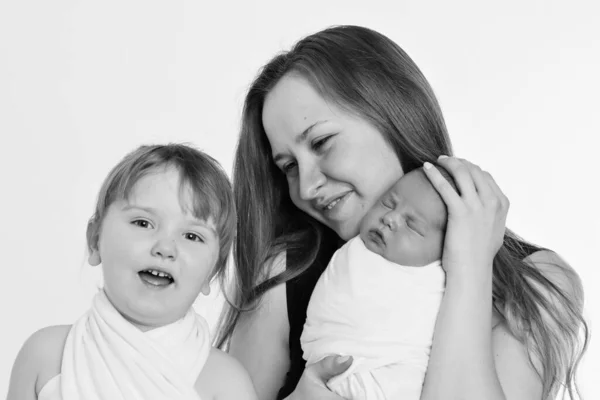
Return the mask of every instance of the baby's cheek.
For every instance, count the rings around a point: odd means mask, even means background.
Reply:
[[[378,219],[378,215],[377,211],[373,208],[372,209],[368,211],[360,222],[360,230],[361,234],[364,230],[366,232],[372,228],[376,228],[376,223]],[[363,206],[364,208],[364,203]]]
[[[428,247],[430,249],[431,257],[434,260],[438,260],[442,258],[443,250],[444,236],[442,232],[438,232],[435,236],[431,238],[429,242]]]

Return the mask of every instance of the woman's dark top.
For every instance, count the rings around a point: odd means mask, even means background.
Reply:
[[[289,340],[290,366],[283,386],[280,390],[277,397],[278,400],[283,399],[294,391],[305,368],[306,362],[303,358],[303,353],[300,340],[307,314],[307,310],[310,298],[318,280],[325,269],[336,250],[343,244],[337,238],[329,237],[324,238],[318,254],[313,264],[302,274],[286,283],[286,292],[288,319],[290,327]],[[541,249],[539,248],[522,242],[524,254],[524,258]]]
[[[277,399],[283,399],[293,392],[305,368],[306,361],[303,358],[303,353],[300,340],[307,314],[307,310],[310,298],[318,280],[323,272],[326,268],[333,255],[343,244],[337,235],[332,231],[327,230],[324,234],[319,251],[313,263],[307,270],[297,277],[287,282],[286,287],[287,311],[290,328],[289,339],[290,368],[288,372],[283,386],[278,393]],[[289,262],[289,252],[286,261],[286,265],[290,265]]]

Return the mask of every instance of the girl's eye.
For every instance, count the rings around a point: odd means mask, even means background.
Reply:
[[[389,209],[393,209],[393,205],[386,199],[384,200],[382,200],[381,203],[384,207]]]
[[[316,151],[320,150],[332,137],[334,135],[330,135],[314,141],[311,144],[312,149]]]
[[[196,242],[200,242],[204,243],[204,242],[203,238],[196,234],[191,232],[185,234],[185,238],[192,241]]]
[[[146,229],[151,227],[151,225],[149,221],[141,219],[140,219],[130,222],[134,225],[138,226],[142,228],[146,228]]]

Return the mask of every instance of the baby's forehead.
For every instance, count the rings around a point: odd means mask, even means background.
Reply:
[[[402,176],[389,190],[389,191],[410,199],[425,195],[435,195],[436,191],[422,169],[416,169]]]

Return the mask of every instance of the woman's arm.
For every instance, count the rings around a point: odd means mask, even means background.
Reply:
[[[460,191],[459,195],[435,168],[426,166],[425,171],[430,180],[443,199],[448,209],[448,221],[442,263],[446,271],[446,289],[436,323],[433,343],[421,400],[481,399],[492,400],[506,400],[497,374],[492,347],[492,263],[495,255],[502,243],[508,206],[508,201],[490,176],[478,167],[457,158],[445,158],[437,161],[452,174]]]
[[[464,160],[450,158],[439,161],[454,177],[461,193],[457,194],[433,167],[425,171],[448,206],[449,216],[443,260],[447,273],[447,287],[437,320],[428,370],[421,400],[448,399],[504,399],[513,400],[542,398],[542,380],[532,362],[539,368],[540,362],[511,332],[506,322],[492,323],[492,261],[504,232],[504,223],[508,206],[508,202],[489,174]],[[527,259],[564,293],[582,307],[583,297],[580,280],[572,269],[554,253],[547,251],[539,251]],[[553,295],[541,286],[538,291],[549,301],[553,301]]]
[[[241,362],[250,375],[259,399],[264,400],[276,399],[277,393],[283,385],[290,363],[288,342],[289,338],[289,324],[287,312],[286,289],[283,284],[270,289],[263,297],[261,303],[256,310],[242,313],[232,336],[229,353]],[[285,270],[285,253],[276,258],[271,272],[273,276]]]
[[[433,344],[421,400],[435,400],[472,399],[506,400],[497,373],[492,348],[492,322],[491,277],[480,277],[477,282],[466,282],[448,273],[446,290],[438,316],[435,329]]]

